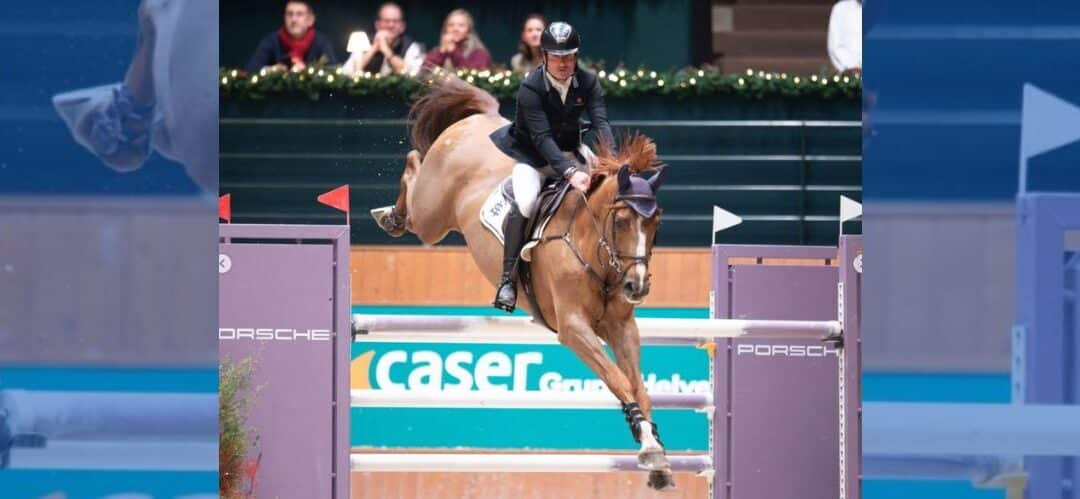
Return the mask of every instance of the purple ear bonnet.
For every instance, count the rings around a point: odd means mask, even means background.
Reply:
[[[629,188],[624,192],[619,193],[623,195],[642,196],[648,196],[651,199],[631,198],[625,200],[632,209],[641,216],[647,218],[652,217],[655,213],[658,207],[652,187],[647,180],[636,175],[629,177]]]

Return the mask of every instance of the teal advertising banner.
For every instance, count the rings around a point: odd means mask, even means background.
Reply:
[[[355,342],[352,347],[351,389],[502,391],[558,391],[563,392],[602,391],[607,389],[570,350],[560,345]],[[353,446],[408,448],[578,449],[637,449],[621,414],[618,410],[484,409],[437,409],[353,408],[351,440]],[[677,393],[705,393],[710,391],[708,356],[704,349],[684,346],[645,346],[642,350],[643,381],[650,392]],[[708,426],[705,414],[681,410],[656,410],[654,416],[668,450],[706,450]]]

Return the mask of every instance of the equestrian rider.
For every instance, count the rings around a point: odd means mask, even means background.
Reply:
[[[577,56],[581,38],[574,28],[565,22],[553,22],[543,32],[541,38],[542,65],[527,75],[518,89],[515,122],[492,133],[491,138],[499,149],[516,160],[512,175],[512,185],[516,202],[511,207],[506,225],[502,276],[493,305],[510,313],[514,310],[516,301],[516,278],[514,269],[524,242],[527,219],[533,215],[539,191],[547,178],[557,175],[567,179],[573,187],[585,192],[589,188],[590,174],[575,165],[586,162],[591,153],[582,143],[580,120],[582,113],[587,111],[600,140],[604,140],[614,150],[615,144],[597,75],[577,67]]]

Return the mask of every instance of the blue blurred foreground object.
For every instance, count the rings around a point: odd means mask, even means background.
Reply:
[[[0,497],[217,497],[217,349],[210,331],[217,319],[214,195],[217,183],[217,3],[192,0],[108,0],[97,2],[60,0],[5,4],[7,27],[0,35],[12,48],[12,76],[0,86],[0,249]]]

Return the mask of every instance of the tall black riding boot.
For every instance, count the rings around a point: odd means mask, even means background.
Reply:
[[[496,295],[493,305],[497,308],[509,312],[513,312],[515,308],[517,287],[516,276],[516,264],[519,258],[520,252],[524,243],[526,219],[519,210],[516,203],[512,203],[504,233],[505,238],[504,247],[503,269],[500,283],[497,288]]]

